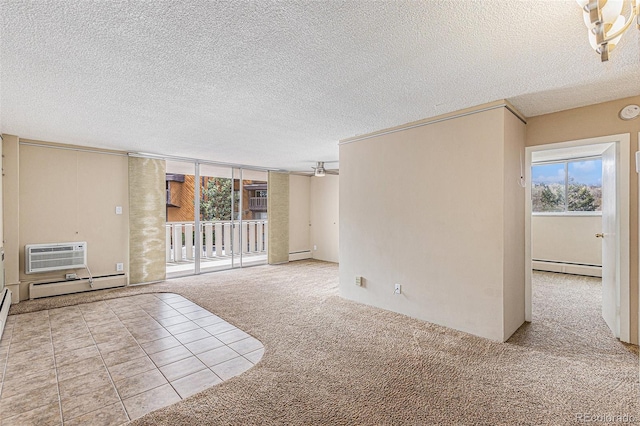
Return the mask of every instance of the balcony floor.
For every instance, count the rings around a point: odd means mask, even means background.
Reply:
[[[240,256],[238,255],[233,258],[233,263],[231,257],[201,258],[201,272],[210,272],[229,269],[240,266]],[[193,274],[195,266],[195,261],[191,260],[184,260],[179,262],[173,262],[167,263],[167,278],[171,278]],[[267,254],[265,252],[252,254],[242,254],[242,266],[253,266],[267,263]]]

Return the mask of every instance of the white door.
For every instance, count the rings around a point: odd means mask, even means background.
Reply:
[[[617,282],[619,278],[619,274],[616,249],[617,249],[619,236],[617,214],[617,190],[616,173],[617,159],[616,144],[611,144],[604,152],[602,156],[602,235],[602,314],[605,321],[616,337],[620,337],[620,300]]]

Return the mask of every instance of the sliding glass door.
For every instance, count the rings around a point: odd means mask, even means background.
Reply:
[[[267,188],[267,172],[247,169],[242,169],[239,177],[240,207],[241,214],[240,217],[240,260],[241,266],[247,266],[266,263],[267,259],[267,233],[268,229],[267,212],[268,199]]]
[[[235,236],[234,220],[238,194],[234,189],[233,168],[223,167],[200,163],[200,239],[202,250],[199,265],[202,272],[233,268],[235,246],[238,240]]]
[[[267,263],[267,172],[206,163],[196,163],[167,161],[167,276],[172,277]]]
[[[194,198],[195,178],[195,164],[191,162],[166,161],[166,223],[165,227],[167,275],[171,277],[195,274],[195,259],[196,255],[195,240],[196,231],[195,226]]]

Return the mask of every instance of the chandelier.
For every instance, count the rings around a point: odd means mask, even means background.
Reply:
[[[583,10],[584,22],[588,29],[589,40],[592,47],[600,56],[602,62],[608,61],[610,52],[615,48],[623,34],[636,22],[636,26],[640,29],[640,0],[627,0],[629,17],[626,17],[622,14],[624,6],[625,0],[577,0],[577,2]]]

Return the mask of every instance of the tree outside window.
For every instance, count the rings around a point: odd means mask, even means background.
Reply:
[[[532,165],[532,212],[590,212],[601,211],[602,191],[602,161],[600,157],[587,159],[539,164]]]
[[[229,178],[208,178],[206,185],[202,190],[202,198],[200,202],[200,211],[202,220],[206,221],[219,220],[232,220],[232,186],[233,180]],[[239,200],[239,195],[237,190],[233,194],[233,202],[237,207]]]

